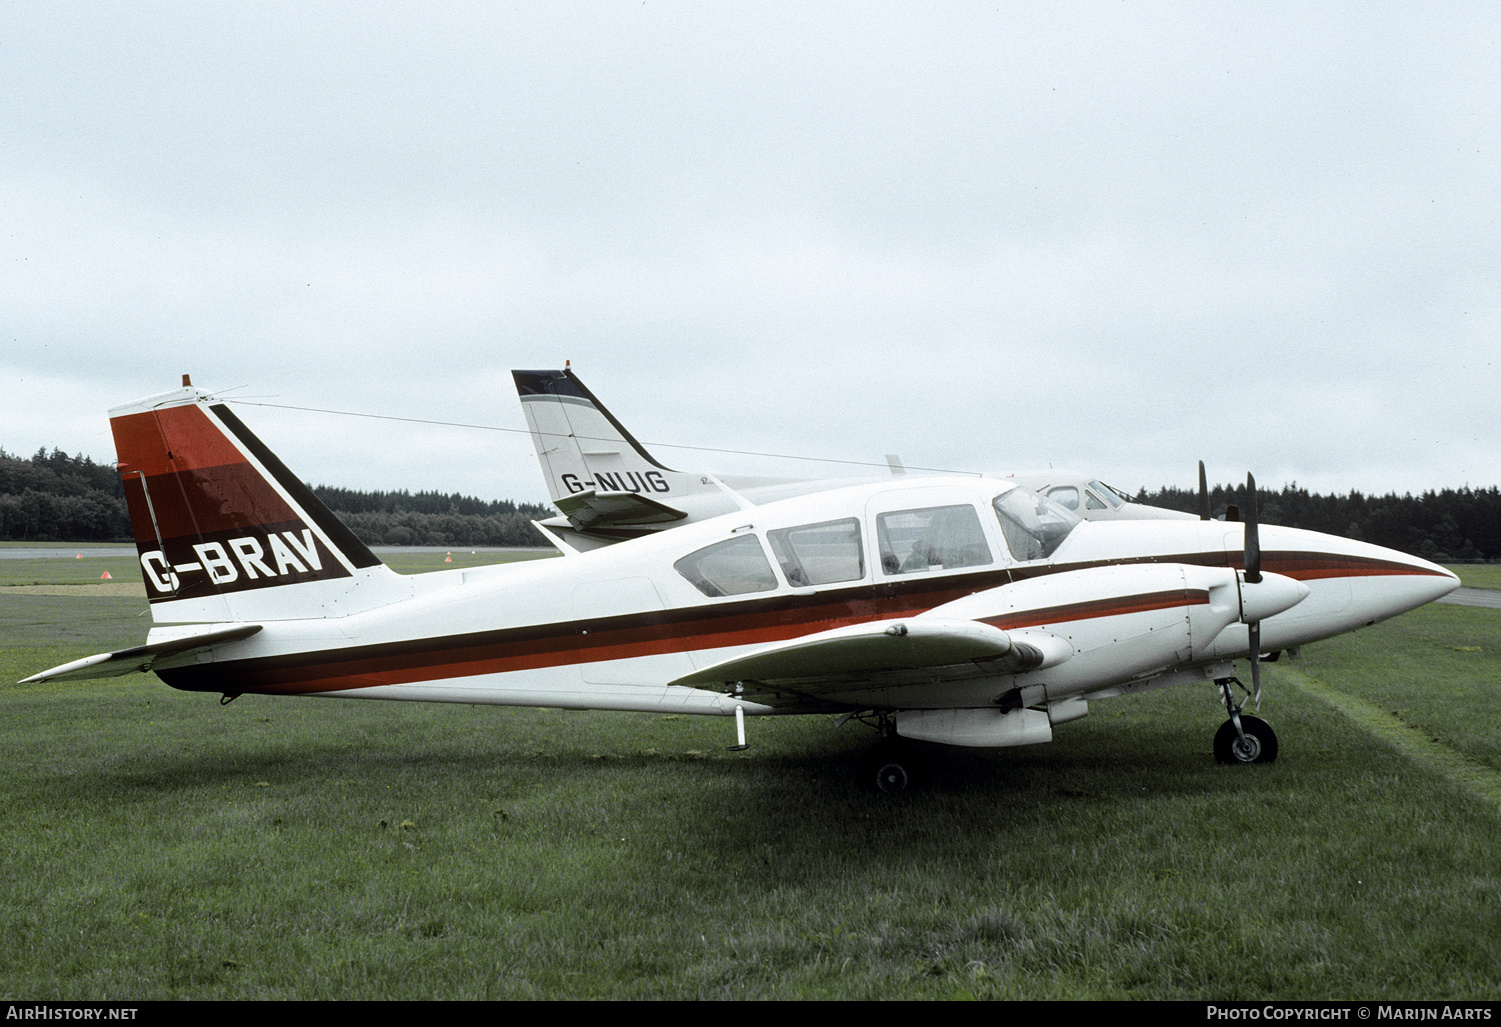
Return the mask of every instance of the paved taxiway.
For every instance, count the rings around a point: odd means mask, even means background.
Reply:
[[[1439,598],[1436,602],[1442,603],[1501,609],[1501,590],[1469,587],[1461,587],[1444,597]]]

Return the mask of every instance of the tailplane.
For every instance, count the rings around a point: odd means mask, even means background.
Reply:
[[[402,577],[389,570],[224,404],[186,382],[183,388],[112,409],[110,414],[120,471],[148,597],[157,622],[266,620],[341,616],[383,605],[408,594]]]

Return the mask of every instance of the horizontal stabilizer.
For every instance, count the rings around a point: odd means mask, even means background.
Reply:
[[[21,683],[113,677],[150,669],[155,661],[164,657],[181,655],[199,650],[206,650],[221,644],[243,640],[261,631],[262,624],[246,624],[179,637],[113,652],[94,655],[56,667],[24,679]]]
[[[592,489],[554,501],[557,507],[575,527],[585,530],[592,528],[620,524],[639,525],[668,523],[684,519],[687,513],[633,492],[601,492]]]
[[[839,628],[772,645],[747,655],[736,657],[675,680],[672,684],[723,691],[736,682],[755,682],[773,688],[781,687],[807,695],[848,689],[850,685],[879,676],[885,684],[898,683],[909,676],[915,684],[945,669],[971,675],[979,663],[999,673],[1018,673],[1041,665],[1045,655],[1030,644],[1015,641],[1004,630],[976,621],[921,618],[873,622]]]

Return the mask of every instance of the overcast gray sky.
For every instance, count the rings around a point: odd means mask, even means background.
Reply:
[[[673,467],[823,474],[831,468],[665,449],[671,443],[925,465],[977,470],[1078,469],[1126,488],[1193,483],[1200,458],[1214,478],[1326,490],[1401,491],[1500,483],[1497,341],[1501,320],[1501,7],[1493,4],[957,3],[158,3],[0,4],[0,448],[27,457],[41,445],[113,460],[106,408],[192,380],[245,400],[524,428],[508,370],[572,365],[594,392]],[[546,492],[526,436],[241,406],[237,412],[305,479],[350,487],[430,489],[545,501]]]

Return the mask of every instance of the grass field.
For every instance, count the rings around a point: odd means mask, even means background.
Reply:
[[[1278,727],[1283,755],[1275,766],[1217,767],[1209,743],[1224,714],[1211,690],[1171,690],[1100,703],[1046,746],[938,755],[928,788],[892,802],[858,789],[851,768],[871,735],[818,717],[751,721],[749,753],[725,753],[734,731],[726,721],[655,716],[244,696],[230,705],[169,689],[150,675],[45,687],[8,684],[38,669],[145,637],[144,601],[0,594],[0,729],[5,816],[0,817],[0,995],[10,999],[679,997],[982,998],[1501,998],[1501,721],[1491,700],[1501,679],[1501,613],[1440,605],[1307,649],[1301,661],[1269,665],[1263,714]]]
[[[1460,577],[1463,585],[1469,587],[1501,589],[1501,565],[1493,564],[1464,564],[1448,566],[1448,569]]]

